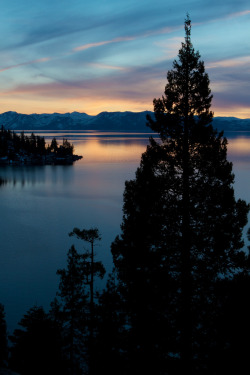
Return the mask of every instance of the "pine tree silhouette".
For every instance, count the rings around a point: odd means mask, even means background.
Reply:
[[[210,110],[212,97],[209,85],[209,79],[199,53],[195,51],[191,42],[191,22],[188,15],[185,24],[185,40],[179,52],[179,61],[174,61],[172,70],[167,73],[167,81],[164,97],[154,100],[155,119],[148,116],[148,125],[160,135],[161,141],[157,142],[152,138],[146,151],[142,156],[140,166],[137,170],[135,179],[126,182],[124,196],[122,232],[112,245],[113,258],[120,282],[120,288],[128,310],[128,326],[130,341],[128,348],[129,356],[134,373],[147,369],[160,374],[182,373],[195,374],[217,373],[215,369],[208,368],[210,350],[217,345],[217,331],[214,318],[218,313],[217,292],[217,284],[219,279],[232,277],[235,272],[246,268],[246,257],[243,250],[242,229],[246,224],[249,207],[245,202],[234,198],[232,164],[227,159],[227,140],[212,127],[213,114]]]

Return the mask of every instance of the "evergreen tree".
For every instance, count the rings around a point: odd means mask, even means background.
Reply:
[[[76,250],[74,246],[72,245],[68,252],[67,259],[67,269],[58,269],[57,273],[60,277],[59,289],[58,296],[60,296],[62,303],[62,332],[64,339],[64,353],[67,354],[70,372],[71,375],[75,375],[81,373],[81,369],[86,361],[84,336],[85,336],[87,328],[87,321],[88,311],[87,300],[88,296],[85,290],[84,275],[84,269],[81,255]],[[58,313],[60,310],[54,304],[54,312],[57,311],[56,315],[58,319]]]
[[[7,332],[7,328],[6,324],[4,307],[1,303],[0,305],[0,368],[6,366],[8,362],[8,351]]]
[[[50,147],[50,151],[53,151],[51,152],[57,153],[58,151],[58,143],[55,137],[54,137],[51,142]]]
[[[8,152],[8,147],[7,136],[7,132],[3,126],[2,124],[0,135],[0,157],[6,156]]]
[[[242,273],[236,276],[231,280],[223,280],[217,285],[218,291],[217,291],[220,308],[220,314],[217,315],[217,345],[214,346],[210,352],[210,359],[209,363],[212,369],[216,368],[218,374],[228,373],[243,374],[249,373],[250,369],[249,356],[248,358],[249,348],[249,342],[250,328],[249,321],[250,309],[249,300],[250,274],[249,273]]]
[[[68,141],[68,140],[63,138],[63,143],[60,149],[61,153],[65,156],[69,155],[73,155],[74,147],[75,146]]]
[[[31,153],[36,153],[37,145],[37,139],[34,133],[32,132],[29,138],[29,149]]]
[[[101,239],[98,229],[94,228],[88,230],[75,228],[70,234],[91,244],[91,251],[86,250],[82,253],[78,253],[73,244],[67,255],[67,268],[58,270],[57,273],[60,277],[59,291],[57,295],[61,298],[62,306],[55,300],[52,306],[51,313],[55,320],[57,326],[61,327],[64,349],[64,353],[68,353],[68,359],[70,374],[74,375],[86,370],[90,374],[93,368],[93,341],[97,326],[97,318],[95,315],[95,301],[94,278],[96,276],[103,278],[105,271],[102,263],[94,260],[94,248],[95,242]],[[85,289],[88,285],[89,291]]]
[[[105,273],[105,269],[103,266],[102,262],[94,260],[94,246],[96,242],[101,240],[101,237],[98,228],[84,229],[74,228],[72,232],[69,233],[69,236],[75,236],[80,239],[90,244],[91,248],[91,251],[86,250],[82,255],[82,261],[83,273],[85,280],[85,284],[88,284],[90,288],[89,311],[89,341],[88,345],[89,357],[89,373],[92,374],[93,372],[93,349],[94,329],[96,320],[95,317],[94,284],[94,277],[97,276],[102,279]]]
[[[23,130],[20,134],[20,147],[21,149],[25,149],[25,135]]]
[[[243,250],[242,229],[246,225],[249,206],[242,200],[236,201],[234,195],[232,165],[227,159],[227,140],[212,127],[213,114],[210,110],[212,97],[209,85],[209,79],[199,53],[194,51],[191,41],[191,22],[188,16],[185,22],[185,40],[179,52],[179,61],[174,61],[172,70],[167,73],[167,83],[164,97],[154,100],[155,119],[148,116],[148,125],[159,134],[161,139],[159,143],[152,139],[142,158],[134,180],[127,181],[125,185],[122,230],[121,236],[116,238],[112,246],[113,257],[120,281],[120,286],[128,311],[130,342],[130,361],[136,363],[135,373],[144,367],[160,374],[176,373],[180,372],[194,374],[216,373],[215,369],[208,370],[209,354],[217,341],[215,322],[216,309],[218,305],[216,287],[219,279],[232,277],[246,268],[246,257]]]
[[[97,330],[93,345],[94,358],[93,367],[93,373],[95,374],[106,373],[111,375],[122,374],[126,374],[128,369],[127,364],[126,350],[127,346],[127,333],[125,328],[126,316],[121,296],[117,287],[115,270],[109,275],[106,287],[99,295],[96,311]]]
[[[57,335],[54,329],[54,326],[42,307],[34,306],[26,313],[19,323],[21,328],[16,329],[10,339],[12,343],[11,349],[10,368],[16,371],[22,375],[51,373],[52,374],[56,373],[65,374],[65,368],[62,364],[62,360],[60,350],[60,346],[58,347]]]
[[[64,333],[64,314],[62,306],[56,297],[50,304],[50,309],[48,315],[53,333],[53,337],[55,346],[54,355],[58,363],[56,372],[64,374],[69,374],[69,368],[68,353],[65,353],[65,348],[67,340],[65,340]]]
[[[38,136],[36,136],[36,143],[37,147],[36,152],[41,155],[45,154],[46,150],[46,146],[45,148],[46,143],[44,137]]]

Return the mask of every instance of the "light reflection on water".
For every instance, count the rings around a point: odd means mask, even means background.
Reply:
[[[0,234],[1,238],[0,265],[0,303],[4,303],[10,332],[14,328],[24,313],[35,304],[43,305],[47,310],[51,301],[55,296],[58,285],[58,278],[56,270],[65,266],[66,254],[73,241],[67,234],[75,227],[86,228],[97,226],[102,234],[102,240],[100,246],[96,249],[98,256],[104,263],[109,272],[112,267],[112,260],[110,252],[110,245],[120,230],[120,225],[122,218],[122,203],[125,180],[134,178],[135,171],[139,164],[141,155],[146,149],[149,135],[104,133],[56,132],[39,133],[44,136],[47,143],[55,136],[61,142],[64,137],[75,144],[75,153],[84,157],[71,166],[40,166],[36,167],[26,166],[19,167],[15,166],[0,167],[0,196]],[[229,137],[228,158],[233,162],[235,177],[235,192],[237,197],[250,201],[250,135],[237,134]],[[76,246],[80,251],[82,244],[75,240]]]
[[[243,137],[241,135],[241,137],[233,139],[230,139],[230,151],[235,154],[242,155],[240,154],[244,154],[248,155],[249,153],[249,138]]]

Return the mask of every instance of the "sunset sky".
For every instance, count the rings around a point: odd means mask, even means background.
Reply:
[[[192,22],[192,41],[194,46],[200,53],[210,79],[212,92],[214,96],[212,108],[216,116],[232,116],[250,119],[250,0],[213,0],[209,1],[195,0],[156,1],[142,0],[93,0],[89,2],[82,0],[1,0],[0,27],[1,42],[0,55],[0,112],[15,111],[22,113],[85,112],[92,115],[105,111],[136,111],[153,110],[152,100],[162,96],[165,87],[167,70],[171,69],[173,60],[177,57],[181,44],[184,39],[184,20],[188,11]]]

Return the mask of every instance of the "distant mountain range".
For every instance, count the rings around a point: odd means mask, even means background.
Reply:
[[[151,129],[146,126],[146,114],[150,114],[154,117],[154,113],[149,111],[139,112],[102,112],[95,116],[91,116],[85,113],[81,113],[77,112],[61,114],[60,113],[46,114],[32,114],[28,115],[10,111],[0,114],[0,126],[3,125],[6,129],[17,130],[30,130],[34,131],[43,130],[78,130],[128,132],[150,132]],[[250,119],[241,119],[233,117],[215,117],[213,121],[214,127],[225,132],[232,131],[250,131]]]

